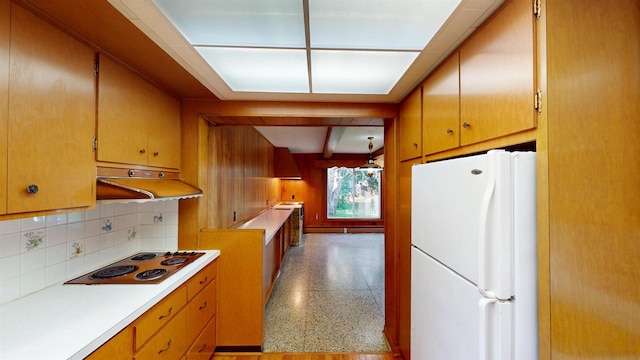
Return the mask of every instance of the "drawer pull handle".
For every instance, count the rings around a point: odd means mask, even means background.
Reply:
[[[205,341],[202,346],[198,351],[198,353],[199,353],[205,350],[207,346],[206,342]]]
[[[198,283],[201,285],[207,282],[208,280],[208,276],[204,276],[206,277]]]
[[[170,307],[167,314],[165,315],[160,315],[158,319],[161,320],[164,318],[168,317],[170,316],[172,311],[172,307]]]
[[[207,303],[206,299],[205,301],[199,308],[199,310],[201,310],[205,308],[206,308],[207,304]]]
[[[167,347],[158,351],[158,354],[160,354],[169,350],[171,346],[171,340],[169,340],[167,344]]]

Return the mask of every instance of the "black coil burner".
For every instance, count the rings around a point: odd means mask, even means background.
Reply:
[[[137,280],[144,281],[154,280],[163,276],[169,271],[165,269],[149,269],[136,274],[134,278]]]
[[[123,265],[121,266],[114,266],[102,269],[91,275],[91,279],[109,279],[121,276],[126,275],[135,271],[140,267],[133,265]]]
[[[161,264],[162,265],[167,266],[171,266],[183,264],[189,260],[189,258],[183,257],[174,257],[162,261]]]
[[[158,256],[156,253],[140,253],[130,258],[131,261],[140,261],[149,260],[154,258]]]
[[[170,277],[181,269],[188,266],[206,252],[185,251],[165,252],[152,252],[146,251],[130,255],[123,259],[65,282],[65,284],[85,284],[89,285],[114,284],[157,284],[165,280]]]

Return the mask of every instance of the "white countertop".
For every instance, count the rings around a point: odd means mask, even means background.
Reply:
[[[54,285],[33,294],[3,305],[0,309],[0,359],[6,360],[45,359],[82,359],[88,355],[178,287],[219,256],[219,250],[208,250],[199,258],[159,284],[125,285]]]
[[[266,245],[270,242],[277,231],[283,224],[293,211],[293,208],[276,208],[270,209],[253,218],[247,222],[238,227],[240,229],[265,229],[265,235],[264,244]]]

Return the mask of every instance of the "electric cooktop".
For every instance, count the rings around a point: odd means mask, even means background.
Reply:
[[[63,284],[85,284],[89,285],[98,284],[156,284],[161,282],[169,277],[204,254],[204,252],[177,252],[141,252],[66,282]]]

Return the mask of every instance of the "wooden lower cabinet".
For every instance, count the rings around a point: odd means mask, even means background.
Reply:
[[[138,360],[157,359],[178,359],[187,351],[187,312],[181,311],[155,334],[151,338],[150,340],[135,353],[134,359]]]
[[[87,357],[87,359],[94,360],[108,360],[131,359],[133,355],[133,327],[127,327],[120,332],[99,348]]]
[[[186,304],[187,292],[186,286],[183,286],[176,290],[135,321],[133,325],[134,333],[134,348],[137,352],[159,329],[169,322],[180,310]]]
[[[217,260],[214,261],[195,275],[183,285],[174,291],[91,354],[86,358],[91,360],[112,359],[209,359],[213,354],[216,344],[217,280]]]
[[[216,320],[214,316],[209,322],[196,340],[188,351],[186,357],[187,360],[208,360],[214,352],[216,345]]]

